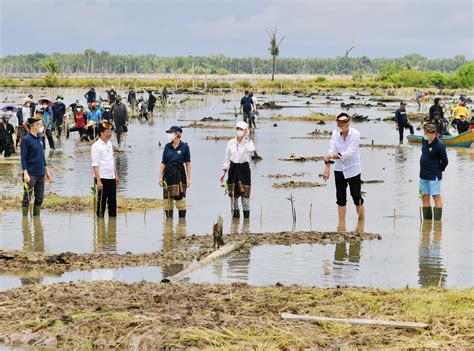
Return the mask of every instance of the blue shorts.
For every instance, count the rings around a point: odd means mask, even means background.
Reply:
[[[420,192],[424,195],[440,195],[441,189],[441,180],[428,180],[420,179],[419,182],[419,186]]]

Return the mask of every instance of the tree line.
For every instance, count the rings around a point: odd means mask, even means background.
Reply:
[[[3,75],[21,73],[47,73],[53,71],[64,74],[184,74],[271,74],[274,63],[274,58],[245,57],[241,58],[227,57],[223,55],[163,57],[155,55],[117,55],[104,51],[98,52],[88,48],[83,53],[73,54],[52,53],[48,54],[38,52],[24,55],[8,55],[0,58],[0,69]],[[332,58],[278,58],[277,73],[284,74],[378,74],[382,72],[384,67],[396,65],[408,70],[423,71],[453,72],[469,61],[462,55],[458,55],[452,58],[429,59],[416,53],[398,58],[382,58],[354,57],[344,56]]]

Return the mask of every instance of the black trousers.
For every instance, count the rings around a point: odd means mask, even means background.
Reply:
[[[51,130],[50,129],[46,129],[45,134],[46,132],[46,137],[48,140],[48,142],[50,149],[55,149],[54,141]],[[45,150],[46,148],[45,137],[43,137],[43,146]]]
[[[414,127],[408,121],[404,121],[406,122],[398,123],[399,139],[401,141],[403,141],[404,135],[404,129],[406,128],[410,130],[410,134],[414,134]]]
[[[30,182],[24,190],[23,200],[22,203],[22,207],[29,207],[34,191],[34,206],[41,206],[43,202],[44,197],[45,181],[45,176],[38,176],[30,175]]]
[[[341,171],[335,171],[336,194],[338,206],[346,206],[347,200],[347,192],[346,194],[347,184],[350,188],[350,193],[352,197],[353,201],[356,206],[363,205],[364,201],[361,194],[361,176],[360,174],[356,176],[346,179]]]
[[[117,213],[116,187],[116,183],[115,179],[104,179],[100,178],[103,185],[103,189],[98,191],[97,212],[97,217],[104,217],[106,207],[108,207],[108,211],[109,217],[116,217]]]
[[[4,156],[5,158],[10,157],[13,152],[13,144],[9,143],[5,143],[2,145],[0,145],[0,155],[3,151],[4,152]]]

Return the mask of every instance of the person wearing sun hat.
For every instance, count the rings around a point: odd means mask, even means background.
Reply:
[[[244,219],[250,218],[250,204],[251,182],[251,173],[249,161],[255,150],[253,142],[248,138],[250,133],[247,123],[243,121],[239,121],[236,125],[236,136],[227,143],[224,160],[223,170],[219,179],[222,184],[227,173],[227,186],[228,192],[231,202],[231,210],[232,218],[236,219],[240,218],[240,212],[238,204],[239,196],[241,199]]]
[[[42,203],[43,203],[45,183],[45,178],[52,182],[52,175],[48,169],[45,157],[42,134],[44,133],[43,111],[40,108],[34,116],[28,119],[29,133],[25,136],[21,145],[21,162],[23,171],[24,191],[22,204],[23,216],[27,216],[31,199],[34,190],[34,201],[33,216],[39,216]]]
[[[361,167],[359,147],[360,141],[360,133],[355,129],[350,127],[350,117],[345,113],[340,113],[336,119],[337,126],[331,137],[328,154],[324,158],[326,166],[323,175],[324,182],[329,179],[331,164],[335,164],[335,169],[334,173],[336,188],[336,196],[338,208],[339,221],[345,221],[346,214],[347,192],[347,186],[349,185],[351,196],[355,205],[359,220],[364,220],[365,216],[364,200],[361,194]]]
[[[108,209],[109,217],[116,217],[117,211],[116,188],[120,181],[115,165],[112,144],[110,140],[113,134],[113,124],[104,120],[98,122],[98,129],[99,137],[96,142],[92,145],[91,152],[92,167],[98,191],[97,194],[98,198],[97,205],[97,217],[104,217],[106,206]]]
[[[172,126],[167,131],[169,143],[166,144],[163,153],[159,173],[159,185],[163,188],[164,208],[167,220],[173,217],[173,210],[174,206],[173,201],[175,201],[178,212],[180,218],[185,218],[186,214],[186,193],[191,184],[191,160],[190,149],[187,143],[181,141],[182,129],[178,126]]]
[[[437,136],[437,127],[432,123],[427,123],[423,125],[424,134],[422,144],[420,162],[420,169],[419,192],[422,196],[423,204],[422,213],[423,211],[423,219],[428,220],[433,219],[433,212],[431,206],[430,197],[432,197],[434,202],[434,220],[441,220],[442,216],[441,181],[442,175],[448,164],[448,159],[446,151],[446,147],[442,141]]]

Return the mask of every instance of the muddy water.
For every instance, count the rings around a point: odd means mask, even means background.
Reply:
[[[356,245],[328,245],[262,246],[238,254],[193,274],[189,280],[219,282],[244,281],[258,286],[277,282],[324,286],[345,285],[391,287],[438,285],[459,288],[473,286],[472,187],[473,150],[448,149],[449,165],[442,181],[444,208],[442,226],[419,225],[418,172],[419,146],[405,145],[395,148],[381,149],[361,148],[362,178],[366,180],[384,180],[384,184],[364,184],[367,216],[365,230],[381,234],[384,240]],[[329,140],[295,139],[291,137],[304,136],[315,129],[330,130],[334,125],[319,126],[312,122],[266,120],[272,115],[301,116],[309,113],[305,101],[311,101],[311,110],[333,114],[340,112],[339,101],[327,106],[325,97],[314,99],[274,95],[261,97],[262,101],[277,100],[281,105],[302,106],[275,110],[264,110],[253,138],[262,160],[252,164],[252,212],[250,222],[231,223],[228,199],[217,181],[222,165],[225,141],[202,140],[207,136],[232,135],[232,129],[185,129],[183,138],[191,147],[193,169],[191,186],[188,196],[188,217],[186,223],[165,223],[161,210],[121,215],[116,219],[97,221],[91,212],[76,214],[43,212],[40,220],[23,220],[19,212],[3,211],[0,224],[0,248],[58,252],[66,251],[81,252],[147,252],[165,249],[171,245],[173,236],[210,233],[213,221],[221,214],[227,231],[279,231],[292,229],[292,217],[288,195],[294,194],[298,230],[338,230],[334,184],[332,176],[326,187],[294,189],[273,189],[273,183],[293,180],[298,181],[321,182],[322,162],[292,162],[278,161],[292,153],[303,156],[321,156],[326,152]],[[231,101],[222,103],[222,96],[192,96],[192,101],[164,113],[158,112],[153,124],[132,122],[125,153],[117,155],[117,166],[122,179],[118,194],[130,197],[161,197],[157,182],[159,162],[166,139],[165,129],[174,124],[187,125],[189,121],[211,116],[229,119],[229,125],[234,123],[233,110],[239,103],[239,95],[224,96]],[[51,154],[50,164],[56,168],[54,183],[48,184],[46,191],[60,194],[89,196],[92,182],[88,145],[79,143],[75,136],[60,145],[61,150]],[[363,143],[397,144],[398,134],[392,124],[374,121],[352,125],[362,133]],[[1,194],[20,194],[22,186],[15,181],[20,172],[20,164],[0,164]],[[368,115],[373,119],[388,117],[398,104],[387,102],[388,108],[359,108],[348,111]],[[354,208],[349,204],[346,230],[354,230],[357,224]],[[83,95],[83,91],[70,90],[63,92],[67,104]],[[15,90],[2,90],[0,100],[6,97],[18,99],[26,94]],[[304,177],[277,179],[265,177],[270,174],[290,174],[304,172]],[[1,279],[2,288],[19,285],[19,278]],[[42,92],[54,96],[57,91],[50,90]],[[415,111],[415,104],[409,104],[408,111]],[[145,275],[139,270],[129,274]],[[78,279],[78,276],[68,276],[64,279]],[[345,93],[344,102],[351,102]],[[178,101],[184,96],[172,96]]]

